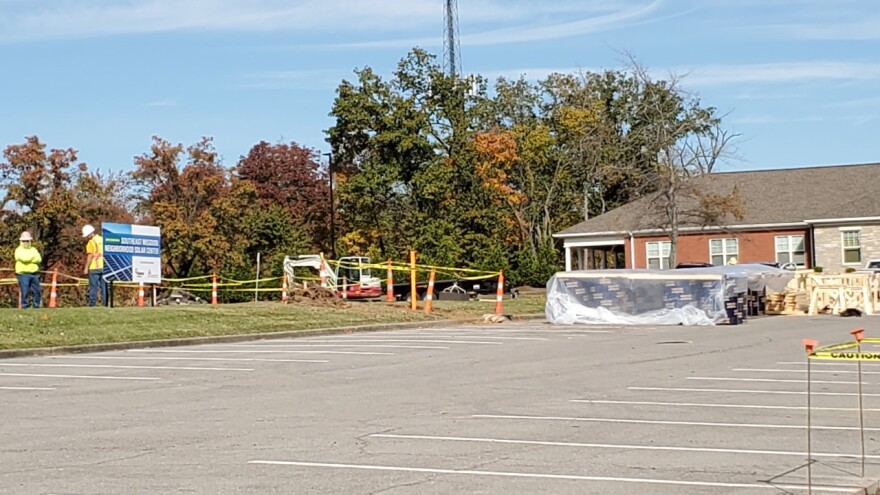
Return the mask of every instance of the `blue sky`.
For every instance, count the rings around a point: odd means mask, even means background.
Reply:
[[[0,147],[23,142],[25,136],[37,134],[50,148],[78,148],[81,160],[98,170],[132,170],[134,156],[147,152],[154,134],[176,143],[193,144],[203,135],[213,136],[226,165],[232,165],[258,141],[293,141],[324,152],[330,151],[322,132],[334,123],[328,116],[338,83],[359,67],[369,66],[385,76],[414,45],[439,54],[442,49],[444,0],[0,0]],[[736,144],[738,159],[724,166],[723,171],[872,162],[880,161],[880,10],[872,0],[458,0],[463,73],[538,79],[550,73],[622,68],[629,52],[657,78],[682,75],[681,86],[725,114],[725,127],[741,135]]]

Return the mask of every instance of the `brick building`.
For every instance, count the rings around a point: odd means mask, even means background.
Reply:
[[[728,263],[734,257],[738,263],[769,262],[790,263],[800,268],[820,266],[830,271],[864,267],[867,260],[880,258],[880,164],[854,165],[717,173],[695,179],[701,190],[725,195],[736,189],[741,199],[742,219],[727,218],[722,225],[700,225],[685,221],[680,223],[676,262],[700,262],[718,265]],[[670,245],[663,215],[650,195],[574,226],[553,235],[564,242],[566,271],[584,269],[619,268],[670,268],[668,258]],[[695,204],[684,204],[684,208],[694,208]]]

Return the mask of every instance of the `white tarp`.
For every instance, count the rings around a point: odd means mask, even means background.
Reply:
[[[749,289],[757,292],[782,290],[793,276],[792,272],[758,264],[747,264],[718,267],[671,270],[600,270],[560,272],[553,276],[547,284],[546,318],[552,323],[622,324],[629,325],[649,324],[658,325],[714,325],[729,319],[729,305]]]

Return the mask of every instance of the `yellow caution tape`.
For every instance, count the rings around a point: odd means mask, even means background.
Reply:
[[[858,347],[859,344],[856,342],[845,342],[843,343],[833,344],[815,349],[814,353],[824,352],[828,352],[842,350],[852,349]]]
[[[182,282],[196,280],[211,279],[213,275],[203,275],[205,276],[200,276],[184,278],[162,278],[162,282]]]
[[[828,360],[862,361],[880,361],[880,352],[815,352],[807,357],[811,359]]]
[[[237,289],[226,289],[222,291],[223,293],[230,292],[278,292],[282,291],[282,287],[270,287],[264,288],[262,287],[258,289],[251,288]],[[194,292],[204,292],[211,291],[211,288],[186,288],[186,290]]]

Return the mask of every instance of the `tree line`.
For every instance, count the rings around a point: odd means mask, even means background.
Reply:
[[[492,85],[482,76],[460,78],[445,74],[433,56],[416,48],[400,61],[392,75],[385,80],[368,67],[355,70],[353,79],[340,82],[330,113],[336,122],[326,132],[332,150],[335,220],[331,234],[330,207],[330,170],[317,151],[294,143],[257,143],[234,164],[222,164],[210,138],[185,146],[154,137],[149,150],[135,157],[131,172],[100,173],[79,162],[76,149],[51,149],[35,135],[5,148],[0,166],[0,259],[9,261],[21,230],[32,231],[47,267],[77,273],[84,252],[78,229],[85,223],[113,222],[158,225],[162,230],[165,275],[176,279],[218,272],[233,278],[253,278],[254,259],[259,251],[269,272],[280,275],[283,256],[322,251],[328,254],[332,237],[336,239],[336,253],[405,260],[410,249],[418,250],[422,263],[504,271],[512,283],[541,286],[560,266],[560,249],[551,234],[648,194],[658,199],[652,204],[669,220],[658,226],[676,233],[681,196],[701,194],[684,186],[689,177],[709,173],[727,153],[732,135],[723,129],[718,111],[681,89],[676,79],[654,80],[634,62],[625,70],[551,75],[537,82],[499,77]],[[730,205],[730,198],[713,197],[711,204]]]

